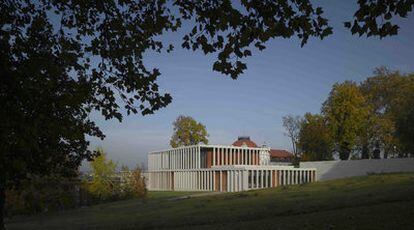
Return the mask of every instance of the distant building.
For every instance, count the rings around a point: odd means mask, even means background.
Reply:
[[[275,149],[271,149],[270,148],[269,153],[270,162],[276,162],[274,163],[281,162],[288,162],[286,163],[292,162],[293,158],[293,154],[286,150]],[[251,140],[249,136],[242,136],[237,138],[239,139],[232,144],[233,146],[244,147],[253,147],[255,148],[259,146],[256,143]]]
[[[240,137],[231,146],[217,145],[199,145],[187,146],[149,153],[148,158],[148,170],[145,174],[147,178],[147,185],[149,190],[204,191],[212,191],[231,192],[263,188],[274,187],[284,185],[305,183],[315,181],[316,175],[316,170],[311,168],[295,168],[292,166],[271,165],[272,161],[287,161],[292,158],[291,154],[284,150],[277,150],[264,147],[259,147],[248,137]]]

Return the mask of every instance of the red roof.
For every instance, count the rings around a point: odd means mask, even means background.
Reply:
[[[237,141],[236,141],[232,144],[233,146],[242,147],[242,146],[245,147],[254,147],[254,148],[258,147],[256,143],[250,140],[250,137],[239,137]]]
[[[284,150],[275,149],[271,149],[270,152],[270,157],[277,158],[292,158],[293,156],[293,154],[288,151]]]

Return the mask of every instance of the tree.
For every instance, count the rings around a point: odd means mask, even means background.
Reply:
[[[198,122],[191,117],[187,116],[180,115],[173,123],[173,134],[171,138],[170,143],[171,147],[175,148],[181,146],[196,145],[200,143],[208,144],[208,134],[204,125]]]
[[[93,111],[99,112],[107,119],[123,120],[120,108],[124,107],[127,113],[151,114],[172,102],[170,94],[160,91],[157,82],[160,72],[157,68],[148,69],[143,62],[144,53],[149,51],[170,52],[175,47],[171,44],[165,44],[159,37],[169,31],[176,31],[186,20],[195,26],[183,36],[182,48],[193,50],[202,50],[203,54],[216,53],[218,58],[212,65],[214,70],[236,79],[247,67],[242,59],[252,55],[251,46],[263,50],[265,42],[275,38],[298,38],[302,46],[312,37],[322,39],[331,34],[332,30],[320,7],[315,7],[307,0],[261,1],[241,1],[238,5],[228,1],[160,1],[80,1],[17,0],[0,2],[0,103],[2,107],[0,114],[2,120],[0,130],[0,209],[3,211],[6,187],[17,186],[28,174],[45,175],[57,173],[67,176],[74,176],[81,161],[85,159],[92,160],[97,152],[88,151],[87,135],[104,139],[104,135],[88,115]],[[365,1],[360,1],[360,7],[366,9],[355,15],[357,22],[365,22],[364,14],[371,20],[359,32],[365,33],[378,27],[373,21],[384,15],[387,21],[394,17],[405,17],[414,3],[401,1],[370,1],[372,8],[386,7],[385,11],[372,11]],[[397,31],[393,26],[391,30],[384,30],[380,36],[394,35]],[[0,228],[4,228],[2,211],[0,213]]]
[[[405,80],[406,80],[405,84],[400,88],[400,95],[396,98],[395,105],[396,109],[394,115],[395,113],[396,132],[396,136],[398,139],[402,149],[406,155],[410,154],[414,154],[414,73],[406,76]]]
[[[142,174],[142,167],[141,169],[138,165],[134,170],[132,170],[129,182],[129,186],[131,189],[134,198],[142,198],[146,196],[147,192],[146,186],[145,179]]]
[[[328,160],[332,159],[333,144],[330,131],[327,125],[326,118],[319,114],[314,114],[306,113],[301,126],[300,129],[298,141],[298,146],[303,153],[302,161],[303,160],[315,161]]]
[[[295,157],[296,158],[300,157],[299,156],[299,151],[297,147],[298,144],[299,134],[302,122],[302,118],[299,116],[287,115],[282,117],[283,125],[284,129],[286,130],[285,135],[289,137],[292,145],[292,150]]]
[[[328,126],[332,134],[333,140],[340,155],[340,160],[345,160],[349,159],[350,152],[355,146],[358,135],[363,129],[364,122],[368,117],[368,113],[369,109],[367,108],[365,99],[358,87],[356,83],[349,81],[345,81],[344,83],[338,84],[339,83],[334,84],[332,89],[328,98],[324,103],[322,109],[322,114],[326,117]]]
[[[400,149],[406,152],[414,152],[414,150],[406,147],[412,142],[409,136],[407,141],[404,141],[399,134],[404,133],[403,129],[410,130],[410,119],[412,118],[409,111],[412,106],[412,102],[409,101],[412,94],[412,90],[414,79],[414,74],[402,74],[397,71],[391,71],[385,67],[380,67],[374,70],[374,76],[368,78],[360,84],[360,88],[372,110],[371,117],[372,123],[371,128],[372,138],[371,142],[374,142],[374,145],[379,145],[384,151],[384,157],[386,158],[390,153]]]
[[[106,200],[110,198],[115,194],[116,186],[117,186],[114,182],[115,171],[117,166],[117,164],[111,160],[107,159],[106,153],[104,153],[102,148],[99,148],[97,151],[99,154],[90,164],[92,171],[92,180],[87,186],[88,191],[95,197],[101,200]]]

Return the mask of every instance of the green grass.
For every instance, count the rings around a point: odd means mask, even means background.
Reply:
[[[169,191],[151,191],[147,193],[149,194],[148,195],[147,199],[165,199],[177,197],[187,196],[189,195],[202,194],[202,192],[187,192]]]
[[[16,218],[7,221],[7,229],[166,229],[313,229],[414,229],[413,219],[414,215],[414,174],[385,174],[331,181],[309,184],[237,193],[229,193],[178,200],[169,198],[176,196],[189,195],[189,193],[165,192],[152,193],[146,201],[138,200],[121,201],[58,213]]]

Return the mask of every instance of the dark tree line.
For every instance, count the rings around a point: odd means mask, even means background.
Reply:
[[[299,129],[298,146],[302,154],[302,160],[327,160],[332,159],[333,153],[337,152],[342,160],[349,160],[352,153],[356,153],[355,157],[363,159],[374,158],[380,158],[381,151],[384,158],[392,157],[405,157],[414,154],[414,77],[414,73],[404,74],[397,71],[391,71],[384,67],[374,70],[374,76],[368,78],[359,84],[349,81],[333,85],[332,89],[321,110],[321,114],[305,114],[304,118],[297,118],[301,124]]]

